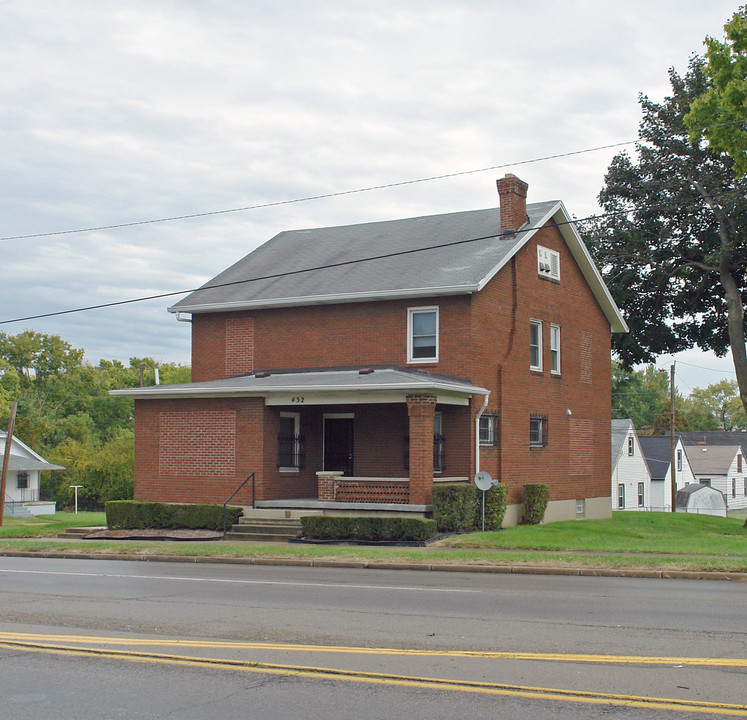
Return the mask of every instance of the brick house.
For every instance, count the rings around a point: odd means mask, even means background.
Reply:
[[[517,522],[522,483],[542,481],[552,486],[547,519],[610,516],[610,336],[628,329],[560,201],[526,204],[527,184],[510,174],[497,182],[501,208],[347,226],[282,232],[169,309],[178,319],[192,321],[192,383],[113,391],[135,397],[135,498],[185,502],[221,502],[252,472],[255,479],[231,501],[261,507],[299,504],[318,508],[412,509],[428,512],[433,482],[471,480],[479,469],[508,484],[510,505],[505,524]]]

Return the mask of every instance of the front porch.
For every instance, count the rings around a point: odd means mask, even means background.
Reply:
[[[466,381],[420,371],[388,368],[260,373],[211,382],[121,390],[112,393],[135,396],[136,433],[135,498],[174,502],[214,502],[239,488],[232,503],[266,510],[268,502],[283,504],[313,501],[313,511],[380,511],[379,504],[396,513],[413,506],[419,514],[429,512],[433,482],[471,479],[477,466],[476,424],[489,392]],[[240,483],[250,476],[253,481],[244,488]]]

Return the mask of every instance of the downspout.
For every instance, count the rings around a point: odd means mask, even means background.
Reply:
[[[475,421],[475,428],[476,432],[475,437],[475,473],[480,472],[480,439],[479,435],[480,419],[487,407],[490,395],[490,390],[485,394],[482,406],[477,413]]]

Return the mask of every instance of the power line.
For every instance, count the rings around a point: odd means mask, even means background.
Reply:
[[[39,238],[116,229],[228,214],[332,198],[405,186],[513,167],[589,153],[634,144],[638,140],[614,143],[597,147],[545,156],[511,163],[438,175],[383,184],[354,189],[246,206],[235,208],[186,214],[182,215],[89,227],[76,229],[0,237],[1,242],[15,240]]]
[[[276,273],[223,283],[150,295],[69,309],[21,317],[0,321],[1,325],[53,317],[132,304],[182,295],[202,290],[209,290],[274,279],[300,274],[389,258],[475,242],[500,237],[500,232],[489,235],[465,239],[413,249],[398,251],[310,267]],[[555,224],[560,225],[573,225],[584,222],[628,214],[631,210],[626,209],[617,211],[568,220]],[[516,231],[522,233],[537,229],[530,227]],[[667,207],[668,203],[659,203],[659,207]]]

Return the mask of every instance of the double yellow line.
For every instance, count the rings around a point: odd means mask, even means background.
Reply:
[[[423,688],[525,698],[537,700],[560,701],[740,717],[747,717],[747,705],[721,703],[582,691],[369,672],[340,669],[236,660],[225,658],[208,658],[141,651],[113,649],[113,646],[141,647],[145,646],[242,649],[378,655],[462,657],[597,663],[724,667],[747,668],[747,659],[627,656],[508,652],[440,651],[352,647],[319,646],[292,644],[119,638],[86,636],[0,633],[0,647],[78,656],[93,656],[162,664],[355,682],[397,687]]]

